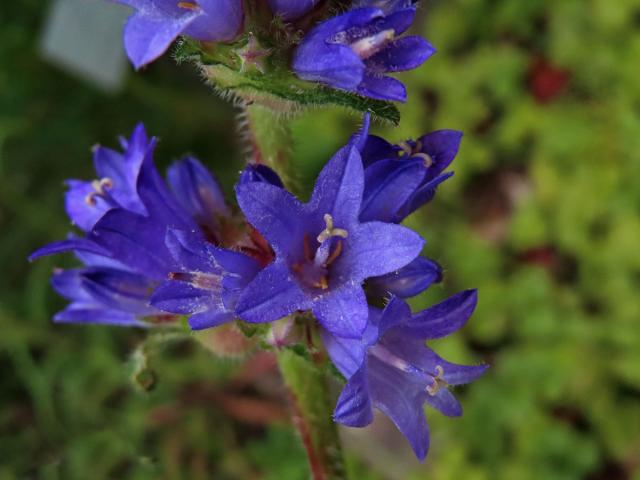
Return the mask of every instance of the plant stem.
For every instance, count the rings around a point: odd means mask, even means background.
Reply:
[[[276,171],[289,189],[295,192],[297,185],[296,178],[292,171],[292,158],[293,154],[291,132],[287,122],[280,113],[274,111],[267,106],[256,103],[247,103],[244,108],[245,117],[248,124],[247,139],[250,145],[253,162],[266,165]]]
[[[327,369],[323,367],[325,360],[320,358],[308,358],[288,349],[281,349],[277,354],[280,371],[288,389],[292,407],[293,421],[300,435],[307,454],[313,480],[343,480],[347,478],[343,455],[336,425],[332,417],[333,410],[328,388]],[[292,169],[292,141],[289,127],[285,119],[277,112],[256,103],[250,103],[245,106],[245,111],[248,128],[247,136],[250,144],[254,162],[269,166],[278,173],[287,187],[295,193],[299,194]]]
[[[310,466],[313,480],[344,480],[347,476],[340,441],[336,426],[331,415],[332,411],[327,384],[327,377],[321,366],[291,350],[285,349],[278,352],[278,362],[282,376],[289,390],[293,413],[293,420],[298,430],[305,448]]]

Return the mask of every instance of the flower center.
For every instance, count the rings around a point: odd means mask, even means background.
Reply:
[[[95,197],[104,197],[107,195],[107,191],[113,189],[113,182],[109,177],[105,177],[98,180],[93,180],[91,184],[93,191],[87,194],[85,198],[86,203],[91,206],[95,206],[97,202]]]
[[[380,343],[378,343],[369,348],[368,352],[379,360],[390,366],[409,374],[420,381],[426,383],[425,391],[431,396],[435,396],[441,388],[449,386],[443,378],[444,372],[442,365],[436,365],[434,373],[425,371],[401,358]]]
[[[343,249],[343,243],[342,239],[347,238],[348,233],[345,229],[335,227],[331,214],[324,214],[325,228],[316,238],[319,244],[314,254],[312,251],[308,234],[304,234],[303,245],[303,260],[292,265],[292,269],[298,276],[301,281],[307,286],[324,290],[329,289],[329,268],[341,254]]]
[[[358,57],[364,60],[369,58],[384,49],[393,39],[395,35],[395,31],[392,29],[387,29],[357,40],[349,44],[349,46]]]

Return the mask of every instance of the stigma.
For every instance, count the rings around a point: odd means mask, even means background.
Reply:
[[[91,185],[93,191],[87,194],[85,198],[86,203],[91,206],[96,206],[96,201],[95,196],[104,197],[107,191],[113,188],[113,182],[109,177],[105,177],[98,180],[92,180]]]
[[[325,223],[325,228],[317,237],[317,241],[321,244],[332,237],[336,237],[347,238],[349,233],[344,229],[334,227],[333,217],[328,213],[323,216]]]

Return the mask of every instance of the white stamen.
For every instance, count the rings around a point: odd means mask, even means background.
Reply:
[[[392,28],[387,30],[384,30],[374,35],[369,36],[356,41],[349,46],[361,59],[366,59],[376,54],[394,38],[395,32]]]

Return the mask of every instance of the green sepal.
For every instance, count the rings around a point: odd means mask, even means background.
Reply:
[[[267,323],[258,324],[245,322],[240,320],[236,320],[236,325],[241,332],[248,338],[252,338],[257,336],[263,338],[269,331],[270,327],[271,326]]]

